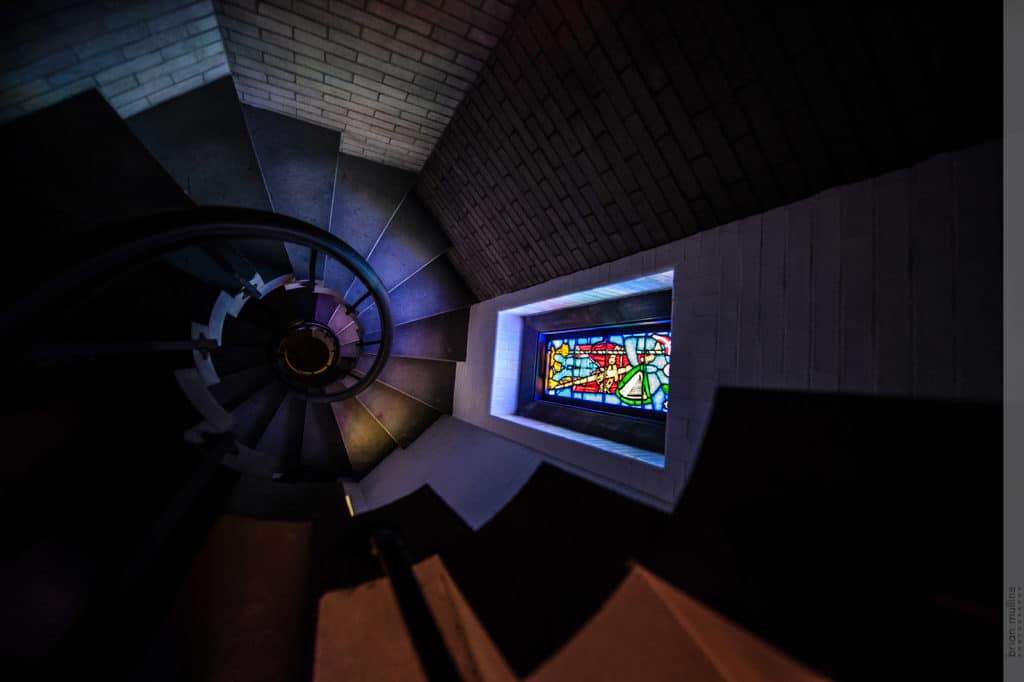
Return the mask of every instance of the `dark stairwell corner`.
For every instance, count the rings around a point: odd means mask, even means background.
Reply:
[[[517,0],[52,0],[4,9],[0,23],[0,137],[6,278],[0,300],[3,542],[0,546],[0,673],[5,679],[334,680],[998,680],[1001,667],[1002,183],[1001,8],[998,3]],[[537,340],[581,333],[608,334],[587,342],[562,403],[544,399],[561,367]],[[615,341],[657,319],[657,345]],[[559,424],[535,419],[523,403],[562,410]]]

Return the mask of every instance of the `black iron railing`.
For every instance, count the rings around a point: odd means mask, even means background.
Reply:
[[[306,399],[315,402],[333,402],[353,397],[375,381],[389,358],[393,334],[393,324],[387,289],[369,263],[345,242],[326,231],[299,220],[274,213],[238,208],[206,207],[145,216],[96,228],[97,243],[80,256],[78,262],[57,274],[46,278],[30,293],[11,303],[0,315],[0,340],[3,359],[12,366],[33,352],[32,340],[38,326],[42,326],[70,300],[76,300],[119,274],[148,261],[191,246],[228,245],[237,240],[272,240],[309,248],[311,263],[322,256],[337,261],[353,273],[366,289],[380,322],[380,339],[372,341],[377,348],[371,367],[359,375],[353,374],[354,384],[305,395]],[[240,282],[244,290],[252,297],[251,284]]]

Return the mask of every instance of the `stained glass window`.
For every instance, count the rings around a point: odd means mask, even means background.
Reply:
[[[671,341],[670,327],[668,321],[653,324],[611,327],[563,332],[541,333],[543,398],[570,401],[614,408],[664,414],[668,412]]]

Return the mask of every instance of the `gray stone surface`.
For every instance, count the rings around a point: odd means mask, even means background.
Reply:
[[[357,485],[362,504],[359,513],[385,505],[427,484],[435,490],[470,527],[477,529],[489,520],[509,502],[529,479],[542,460],[539,453],[460,420],[442,416],[409,447],[390,456]]]

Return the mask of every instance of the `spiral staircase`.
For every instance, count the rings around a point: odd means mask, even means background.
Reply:
[[[124,122],[92,91],[9,126],[11,143],[26,167],[42,148],[59,146],[69,165],[62,180],[81,183],[86,172],[93,197],[109,196],[108,206],[88,206],[94,215],[75,215],[77,207],[68,201],[57,209],[84,225],[77,236],[89,241],[88,225],[99,214],[110,231],[153,232],[160,221],[133,217],[178,208],[177,225],[222,221],[236,225],[235,237],[168,248],[148,265],[126,262],[125,267],[145,269],[145,277],[103,271],[104,289],[68,310],[64,300],[60,334],[41,342],[33,359],[39,366],[106,354],[133,358],[158,353],[201,418],[188,431],[189,442],[199,443],[204,436],[232,431],[237,439],[224,463],[254,479],[333,483],[340,477],[361,477],[395,449],[408,445],[442,414],[451,412],[455,362],[464,358],[467,306],[475,300],[445,257],[448,239],[414,193],[410,174],[337,153],[337,134],[272,113],[240,107],[228,78]],[[351,247],[352,259],[340,262],[321,250],[279,239],[246,237],[246,221],[272,225],[283,222],[268,211],[303,221]],[[22,197],[53,189],[53,167],[42,178],[17,178]],[[118,168],[104,178],[79,162],[104,156]],[[252,211],[190,212],[189,207],[225,203]],[[61,135],[76,138],[77,149],[62,144]],[[137,187],[117,186],[130,175]],[[69,130],[69,120],[92,130]]]
[[[995,679],[974,662],[998,633],[998,542],[999,412],[994,406],[763,391],[720,390],[696,468],[674,513],[665,515],[545,463],[484,527],[472,529],[429,487],[362,515],[346,512],[345,488],[409,446],[452,411],[456,363],[465,359],[470,292],[445,255],[450,243],[414,191],[415,175],[339,153],[337,133],[240,104],[227,78],[124,121],[92,91],[2,127],[5,286],[0,316],[3,541],[0,545],[0,673],[6,679],[486,680],[643,679],[823,679],[811,669],[842,679],[905,679],[925,665],[929,679]],[[696,632],[718,634],[718,656],[692,648]],[[923,515],[914,528],[901,526],[911,488]],[[698,662],[706,658],[741,666],[728,673]],[[949,490],[971,496],[971,505],[948,505]],[[751,632],[807,665],[784,660]],[[910,653],[933,649],[953,653],[922,659]]]
[[[4,431],[19,445],[8,452],[17,472],[4,487],[4,511],[28,516],[27,522],[10,524],[3,558],[19,557],[39,543],[65,552],[71,543],[93,544],[67,563],[100,575],[122,551],[112,537],[132,525],[112,519],[113,509],[130,504],[140,519],[153,519],[191,487],[190,508],[215,489],[209,509],[250,518],[297,521],[345,514],[344,484],[359,480],[393,452],[408,446],[452,406],[456,362],[464,359],[469,306],[475,299],[445,256],[450,242],[414,191],[415,175],[340,153],[337,133],[240,104],[229,77],[125,121],[93,90],[5,126],[1,133],[9,163],[3,189],[11,224],[11,282],[4,299]]]

